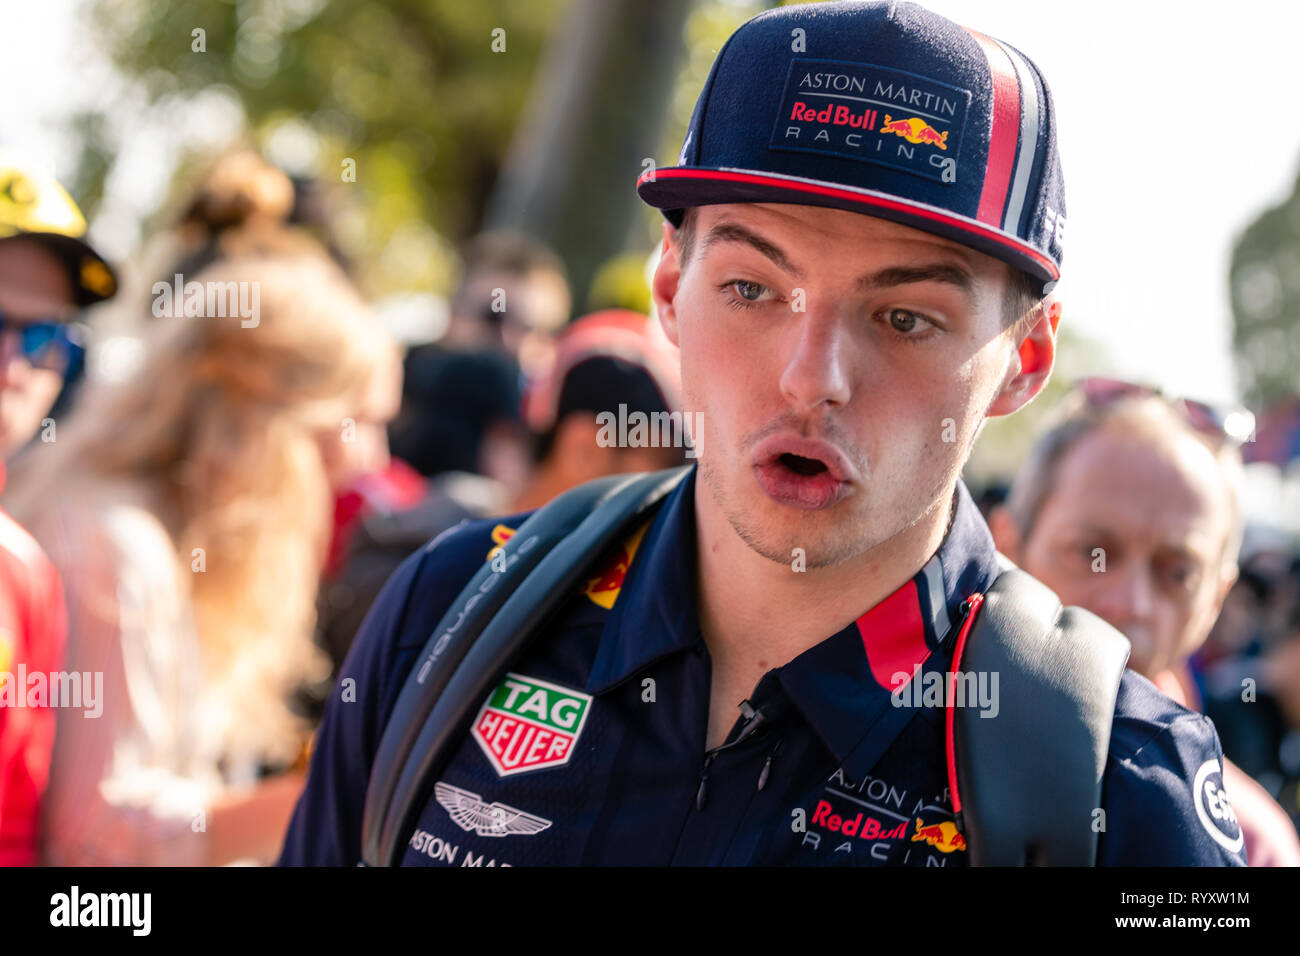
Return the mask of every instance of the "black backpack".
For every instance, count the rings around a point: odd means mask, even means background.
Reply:
[[[952,669],[999,674],[1000,698],[997,717],[983,719],[976,708],[956,707],[948,767],[958,786],[951,795],[957,825],[966,840],[971,865],[1095,865],[1101,788],[1116,697],[1130,649],[1127,638],[1085,610],[1062,607],[1054,592],[1004,560],[1004,566],[956,648]],[[407,677],[384,730],[368,783],[363,820],[361,866],[397,865],[434,781],[467,731],[477,708],[553,611],[576,591],[594,562],[648,515],[687,474],[687,466],[659,472],[602,478],[571,489],[535,512],[470,580],[435,629]]]

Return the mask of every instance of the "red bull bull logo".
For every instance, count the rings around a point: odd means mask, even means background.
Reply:
[[[623,541],[616,552],[599,570],[595,575],[587,580],[583,593],[596,604],[608,610],[612,608],[618,596],[639,544],[649,526],[648,522],[640,527]]]
[[[491,560],[501,549],[508,540],[514,535],[516,530],[502,524],[498,524],[491,530],[491,539],[494,545],[487,553],[486,560]]]
[[[901,137],[911,143],[931,145],[946,151],[948,131],[941,133],[918,117],[912,117],[904,119],[894,119],[886,113],[880,130],[881,134],[893,134]]]
[[[953,822],[947,821],[926,825],[919,816],[916,820],[916,831],[912,836],[912,842],[924,842],[944,853],[950,853],[956,850],[966,851],[966,843],[964,837],[957,829]]]

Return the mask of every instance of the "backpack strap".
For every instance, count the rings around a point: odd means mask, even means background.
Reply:
[[[690,465],[657,472],[601,478],[569,490],[538,510],[524,522],[493,559],[484,563],[449,607],[408,674],[384,730],[368,782],[362,826],[362,863],[369,866],[396,865],[427,797],[431,781],[451,757],[451,745],[466,732],[475,708],[549,614],[573,592],[592,563],[664,499],[685,478]]]
[[[1081,608],[1063,606],[1054,592],[1026,573],[1007,564],[975,611],[975,621],[956,648],[952,670],[998,676],[995,715],[973,707],[956,708],[954,736],[957,789],[950,795],[974,866],[1095,865],[1099,838],[1097,815],[1116,699],[1130,649],[1128,639],[1101,619]]]

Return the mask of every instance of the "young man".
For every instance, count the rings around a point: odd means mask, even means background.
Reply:
[[[1128,383],[1091,379],[1080,384],[1064,417],[1043,435],[1013,485],[1008,502],[989,517],[998,549],[1053,589],[1065,603],[1087,608],[1124,633],[1133,644],[1129,665],[1184,706],[1196,706],[1197,693],[1188,670],[1188,659],[1205,641],[1237,576],[1242,524],[1237,495],[1242,460],[1234,438],[1219,426],[1230,417],[1195,403],[1168,400]],[[1300,838],[1283,810],[1258,783],[1225,758],[1224,784],[1235,805],[1251,865],[1300,865]],[[1188,711],[1182,721],[1203,724],[1206,718]]]
[[[80,360],[80,348],[70,337],[67,324],[76,308],[112,296],[117,285],[109,266],[84,242],[85,222],[78,207],[56,181],[8,150],[0,150],[0,488],[4,478],[4,460],[34,437],[60,394],[71,365]],[[54,568],[33,538],[0,510],[0,866],[34,864],[37,860],[40,804],[48,779],[56,716],[42,693],[33,695],[22,675],[50,674],[62,668],[66,623],[62,588]]]
[[[1013,413],[1040,392],[1053,367],[1056,313],[1039,302],[1058,278],[1064,219],[1051,98],[1035,67],[1015,50],[908,3],[835,3],[774,9],[744,24],[721,50],[693,115],[678,167],[644,173],[638,193],[670,219],[653,288],[661,325],[681,353],[684,405],[697,431],[699,463],[623,546],[623,556],[559,609],[481,706],[423,807],[400,861],[410,865],[624,864],[965,865],[967,850],[948,795],[942,708],[901,706],[892,690],[945,673],[966,600],[992,585],[999,563],[989,533],[958,476],[985,417]],[[343,671],[356,682],[354,702],[333,701],[322,725],[310,781],[287,835],[282,863],[353,864],[358,860],[367,775],[401,684],[437,622],[492,547],[492,520],[460,526],[408,560],[385,588]],[[1101,864],[1237,864],[1244,858],[1203,832],[1192,797],[1193,774],[1220,759],[1215,735],[1138,679],[1122,679],[1097,814],[1072,826],[1100,826]],[[984,701],[995,717],[997,690]]]

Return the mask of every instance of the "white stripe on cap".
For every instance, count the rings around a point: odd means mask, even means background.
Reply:
[[[1019,223],[1023,210],[1037,147],[1040,115],[1040,103],[1036,84],[1032,69],[1017,52],[1006,44],[994,39],[1013,64],[1019,83],[1021,98],[1021,121],[1017,155],[1010,193],[1002,224],[1004,230],[1014,235],[1019,235]]]

